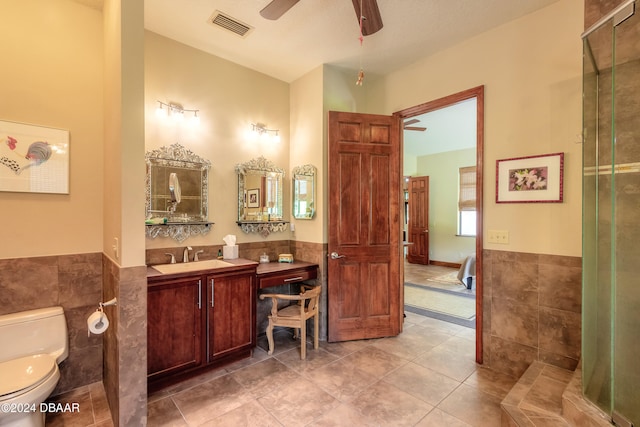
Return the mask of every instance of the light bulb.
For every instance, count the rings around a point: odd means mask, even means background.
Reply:
[[[257,140],[258,136],[258,133],[256,129],[255,125],[252,125],[250,129],[247,129],[245,135],[246,139],[250,141],[254,141]]]
[[[195,126],[199,125],[200,123],[200,118],[197,114],[197,111],[194,111],[194,115],[191,119],[191,123]]]
[[[175,121],[182,122],[184,118],[184,114],[182,110],[176,109],[172,109],[172,114],[171,112],[172,117]]]
[[[156,116],[159,117],[166,117],[167,113],[167,112],[163,107],[162,103],[159,103],[158,107],[156,109]]]

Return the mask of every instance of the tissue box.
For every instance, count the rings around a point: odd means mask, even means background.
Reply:
[[[226,245],[222,247],[223,249],[223,259],[237,259],[238,257],[238,246],[236,245],[231,246],[227,245]]]

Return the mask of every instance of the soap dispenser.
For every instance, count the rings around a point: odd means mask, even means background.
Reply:
[[[265,253],[263,253],[260,257],[259,262],[262,263],[269,263],[269,256]]]

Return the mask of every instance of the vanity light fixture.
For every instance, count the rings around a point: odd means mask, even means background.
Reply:
[[[272,142],[279,143],[280,141],[279,130],[275,129],[268,129],[265,124],[261,123],[251,123],[251,128],[250,135],[255,139],[265,137],[270,137]]]
[[[156,110],[156,115],[159,117],[170,117],[177,121],[183,121],[185,112],[188,113],[193,113],[193,116],[191,118],[191,122],[195,124],[199,124],[200,118],[198,115],[199,110],[187,109],[183,108],[181,104],[175,103],[165,103],[161,101],[156,101],[158,102],[158,106]]]

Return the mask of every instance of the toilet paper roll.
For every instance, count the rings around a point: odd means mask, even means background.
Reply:
[[[88,332],[89,337],[91,333],[96,334],[101,334],[105,332],[109,325],[109,321],[105,312],[98,310],[89,316],[87,320]]]

